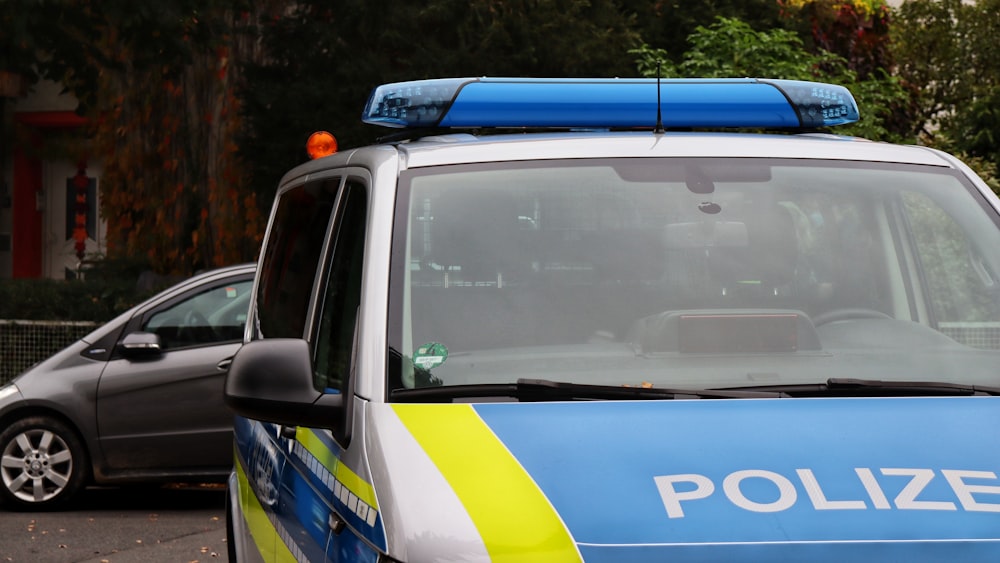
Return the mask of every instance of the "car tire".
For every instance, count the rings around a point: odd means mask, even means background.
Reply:
[[[64,423],[53,418],[42,416],[32,416],[15,421],[0,432],[0,498],[7,507],[23,510],[49,510],[64,506],[84,485],[89,474],[89,467],[85,448],[76,433]]]

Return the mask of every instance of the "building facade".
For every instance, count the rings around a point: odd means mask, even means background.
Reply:
[[[72,132],[84,126],[86,121],[75,112],[78,102],[55,82],[43,81],[5,100],[3,104],[2,176],[0,184],[0,278],[42,278],[65,279],[79,276],[88,259],[104,253],[106,228],[100,216],[100,192],[101,164],[87,155],[83,147],[74,145]]]

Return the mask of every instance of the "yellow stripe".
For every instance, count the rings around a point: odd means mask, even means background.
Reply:
[[[580,556],[568,531],[537,485],[478,415],[470,405],[421,405],[395,404],[394,410],[434,463],[457,495],[477,528],[492,561],[581,561]]]
[[[310,428],[298,427],[296,433],[296,438],[326,469],[330,471],[341,484],[367,504],[377,509],[376,497],[373,486],[339,461],[334,454]]]
[[[241,495],[241,509],[252,537],[264,561],[273,562],[296,562],[295,558],[286,545],[278,539],[279,535],[250,486],[248,480],[241,463],[238,460],[235,464]]]

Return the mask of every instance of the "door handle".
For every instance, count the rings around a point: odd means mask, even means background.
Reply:
[[[221,371],[228,371],[228,370],[232,363],[233,359],[234,358],[230,357],[220,361],[217,365],[217,369]]]

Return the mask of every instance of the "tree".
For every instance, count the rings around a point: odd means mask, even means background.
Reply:
[[[842,57],[850,69],[857,73],[862,80],[884,71],[892,70],[893,63],[889,39],[890,9],[884,0],[778,0],[782,7],[783,21],[797,31],[804,40],[806,50],[812,53],[830,52]]]
[[[959,0],[908,0],[899,7],[895,14],[892,36],[899,77],[913,88],[917,116],[913,121],[913,130],[923,143],[954,153],[966,161],[996,190],[1000,189],[997,171],[1000,167],[1000,136],[996,133],[1000,118],[996,110],[1000,97],[1000,61],[994,55],[996,38],[1000,32],[1000,0],[980,0],[970,3]]]
[[[897,72],[905,80],[916,87],[917,117],[914,121],[914,133],[930,140],[942,123],[942,119],[952,114],[954,109],[970,102],[973,97],[971,61],[975,60],[975,42],[970,23],[974,17],[974,7],[959,0],[912,0],[902,4],[896,13],[892,33],[894,48],[898,61]]]
[[[248,55],[253,43],[240,33],[248,17],[239,0],[175,0],[168,3],[138,4],[125,0],[78,0],[49,2],[38,0],[28,7],[45,13],[29,30],[34,46],[42,52],[37,64],[38,73],[61,81],[82,103],[80,111],[90,117],[93,155],[102,160],[104,170],[101,186],[102,214],[108,223],[108,256],[145,259],[159,273],[189,274],[199,269],[247,260],[255,256],[264,223],[253,193],[246,190],[246,171],[237,158],[234,138],[239,126],[239,104],[234,87],[240,78],[232,62]]]

